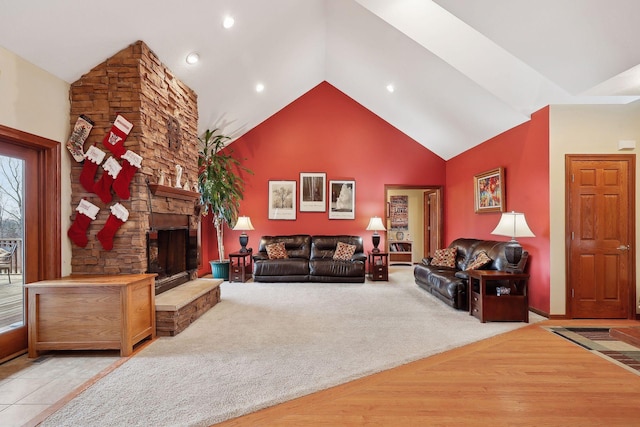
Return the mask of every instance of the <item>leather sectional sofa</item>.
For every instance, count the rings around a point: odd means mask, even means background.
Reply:
[[[296,235],[262,236],[258,250],[253,256],[253,277],[256,282],[336,282],[363,283],[365,279],[365,269],[366,255],[364,254],[362,238],[358,236],[340,235],[330,236],[322,235],[314,236],[303,234]],[[333,259],[339,243],[355,246],[353,255],[347,260]],[[286,250],[286,258],[270,259],[267,247],[279,243],[283,243]]]
[[[414,268],[414,276],[417,284],[454,308],[462,310],[468,310],[468,276],[465,271],[483,250],[491,260],[481,269],[505,271],[508,263],[503,252],[507,242],[461,238],[454,240],[448,248],[456,248],[455,267],[448,267],[431,265],[432,258],[424,258],[421,264],[417,264]],[[528,253],[523,251],[522,258],[515,272],[524,272],[528,258]]]

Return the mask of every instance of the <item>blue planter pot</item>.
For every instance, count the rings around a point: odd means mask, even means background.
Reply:
[[[229,265],[230,265],[229,261],[210,261],[211,269],[213,278],[227,280],[229,279]]]

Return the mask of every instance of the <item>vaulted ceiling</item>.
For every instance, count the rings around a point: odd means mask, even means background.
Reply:
[[[531,113],[549,104],[630,103],[640,97],[640,26],[636,22],[640,14],[640,1],[634,0],[253,0],[189,0],[181,2],[165,0],[112,0],[100,3],[77,0],[0,0],[0,45],[69,83],[134,41],[143,40],[174,73],[198,94],[200,129],[222,125],[226,132],[240,136],[321,82],[325,80],[446,160],[529,119]],[[185,56],[197,51],[201,61],[195,65],[186,64]],[[228,14],[235,19],[235,25],[226,30],[221,23]],[[255,91],[258,83],[265,85],[262,92]]]

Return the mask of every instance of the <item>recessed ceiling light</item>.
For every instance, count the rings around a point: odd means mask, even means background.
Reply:
[[[189,53],[186,58],[186,62],[191,65],[196,64],[199,60],[199,54],[195,52],[191,52],[193,53]]]
[[[257,84],[256,85],[255,90],[260,93],[261,92],[263,92],[265,88],[264,84],[260,83],[259,83]]]
[[[392,84],[388,84],[386,87],[386,89],[389,91],[387,92],[393,93],[395,89],[393,85]]]
[[[235,21],[233,17],[231,16],[226,16],[223,21],[223,26],[225,29],[229,29],[230,28],[234,25]]]

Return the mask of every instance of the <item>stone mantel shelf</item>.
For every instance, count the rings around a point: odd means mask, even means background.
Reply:
[[[163,197],[167,197],[179,199],[184,200],[196,200],[200,198],[200,193],[182,189],[182,188],[171,187],[163,185],[155,184],[148,184],[151,191],[154,196]]]

